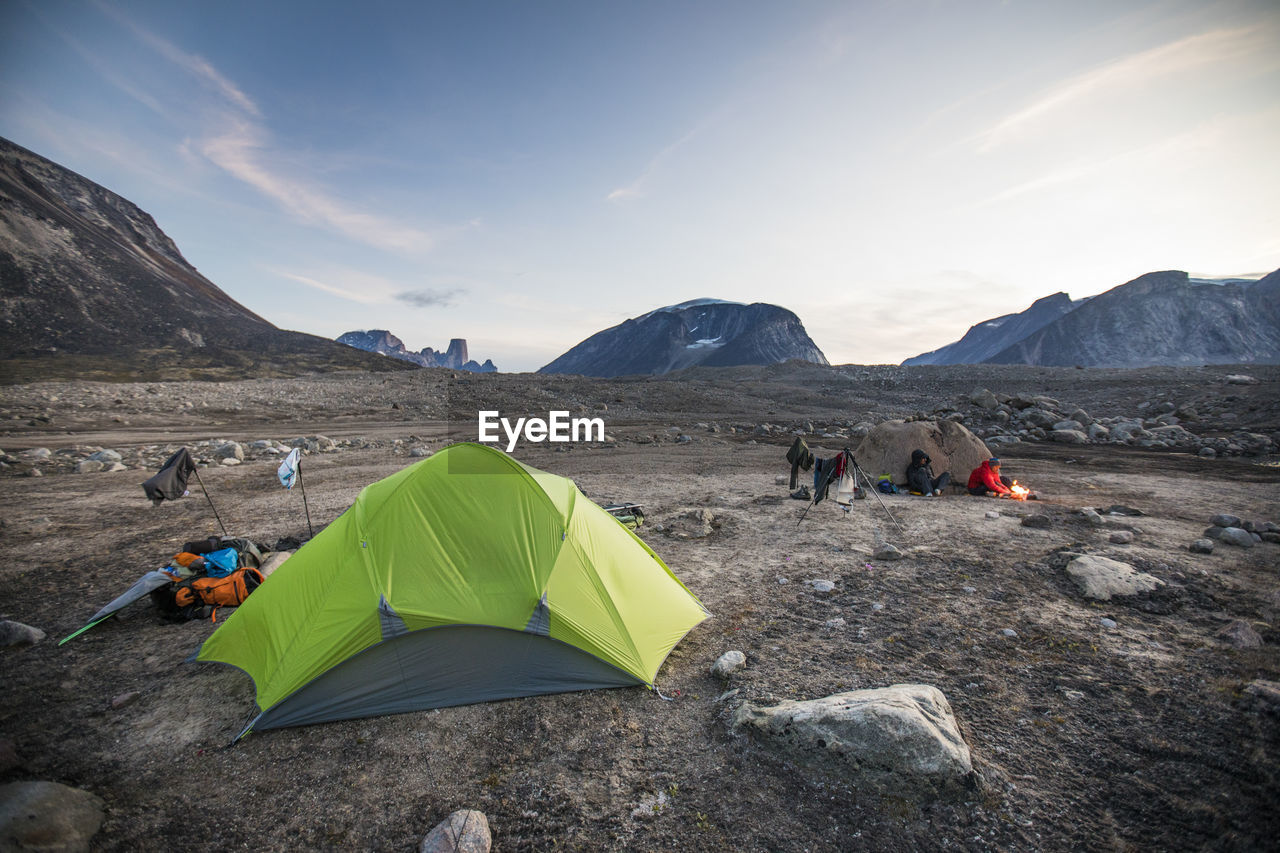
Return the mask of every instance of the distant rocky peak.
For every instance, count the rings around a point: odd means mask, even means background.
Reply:
[[[466,338],[452,338],[447,349],[443,352],[427,347],[418,352],[407,350],[402,340],[388,331],[376,330],[346,332],[337,338],[338,342],[356,348],[385,355],[427,367],[439,367],[477,372],[497,372],[491,359],[486,359],[483,364],[470,360]]]

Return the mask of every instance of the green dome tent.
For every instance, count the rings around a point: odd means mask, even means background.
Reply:
[[[489,446],[457,443],[363,490],[350,508],[287,561],[204,643],[194,659],[227,663],[245,671],[254,681],[259,714],[244,732],[565,691],[635,685],[650,686],[670,650],[708,614],[700,602],[638,537],[582,494],[571,480],[534,469]]]

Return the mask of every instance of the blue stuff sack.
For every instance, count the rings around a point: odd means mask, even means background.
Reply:
[[[216,578],[227,576],[238,568],[238,552],[233,548],[228,548],[205,554],[207,576]]]

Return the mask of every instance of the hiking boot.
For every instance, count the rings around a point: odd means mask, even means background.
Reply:
[[[932,492],[934,496],[941,496],[942,493],[940,489],[936,489]]]

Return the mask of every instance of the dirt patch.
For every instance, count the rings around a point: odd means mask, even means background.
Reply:
[[[51,639],[33,647],[0,650],[5,677],[0,728],[22,760],[0,780],[45,779],[84,788],[105,799],[108,816],[95,849],[408,849],[455,808],[485,811],[498,849],[694,850],[1263,848],[1278,836],[1280,718],[1241,698],[1254,679],[1280,680],[1275,598],[1280,545],[1192,554],[1186,549],[1219,511],[1265,520],[1280,506],[1280,471],[1261,460],[1216,460],[1119,448],[1018,445],[1000,449],[1006,471],[1044,496],[1037,505],[968,497],[956,489],[938,499],[891,495],[856,502],[848,512],[826,501],[797,523],[805,504],[786,497],[784,441],[702,430],[684,413],[675,421],[693,440],[676,443],[669,412],[719,409],[722,422],[751,421],[733,382],[698,377],[688,382],[549,384],[592,407],[597,399],[630,413],[608,423],[618,442],[563,451],[527,445],[516,456],[537,467],[573,478],[592,500],[642,502],[649,522],[638,532],[714,614],[676,648],[658,675],[664,699],[638,688],[556,695],[266,732],[226,748],[254,712],[252,684],[236,669],[183,662],[217,626],[166,623],[143,602],[61,648],[54,643],[185,541],[217,531],[199,496],[154,508],[141,497],[141,471],[0,478],[2,615],[45,629]],[[764,703],[909,682],[933,684],[948,696],[983,783],[961,801],[912,801],[866,795],[732,733],[727,722],[740,701]],[[387,442],[308,458],[307,491],[317,528],[341,514],[364,486],[415,461],[392,437],[443,435],[447,424],[390,417],[372,396],[367,405],[276,424],[215,417],[200,430],[241,440],[323,433],[339,420]],[[295,495],[279,490],[269,461],[201,471],[229,528],[266,543],[306,533]],[[1165,601],[1091,603],[1054,563],[1062,551],[1110,556],[1166,581]],[[33,427],[44,446],[79,443],[90,430],[107,446],[125,446],[134,428],[72,406],[53,415],[85,419],[71,434]],[[1215,635],[1234,618],[1250,622],[1265,641],[1259,649],[1234,650]],[[166,400],[190,392],[208,412],[230,404],[209,388],[174,386],[152,396]],[[724,683],[708,667],[729,648],[745,652],[748,666]],[[1144,512],[1086,524],[1078,510],[1115,504]],[[879,537],[901,548],[904,559],[881,563],[870,556]],[[685,539],[657,531],[670,523],[711,530]],[[303,401],[334,389],[330,378],[297,388]],[[894,390],[873,389],[884,411],[898,405]],[[1020,525],[1033,511],[1051,517],[1044,530]],[[809,414],[772,401],[776,419]],[[116,710],[110,700],[133,690],[140,698]],[[1129,545],[1108,540],[1117,528],[1135,533]],[[431,406],[395,385],[406,406]],[[802,386],[800,399],[820,398],[822,387]],[[138,405],[142,421],[162,414]],[[680,393],[700,402],[680,410]]]

